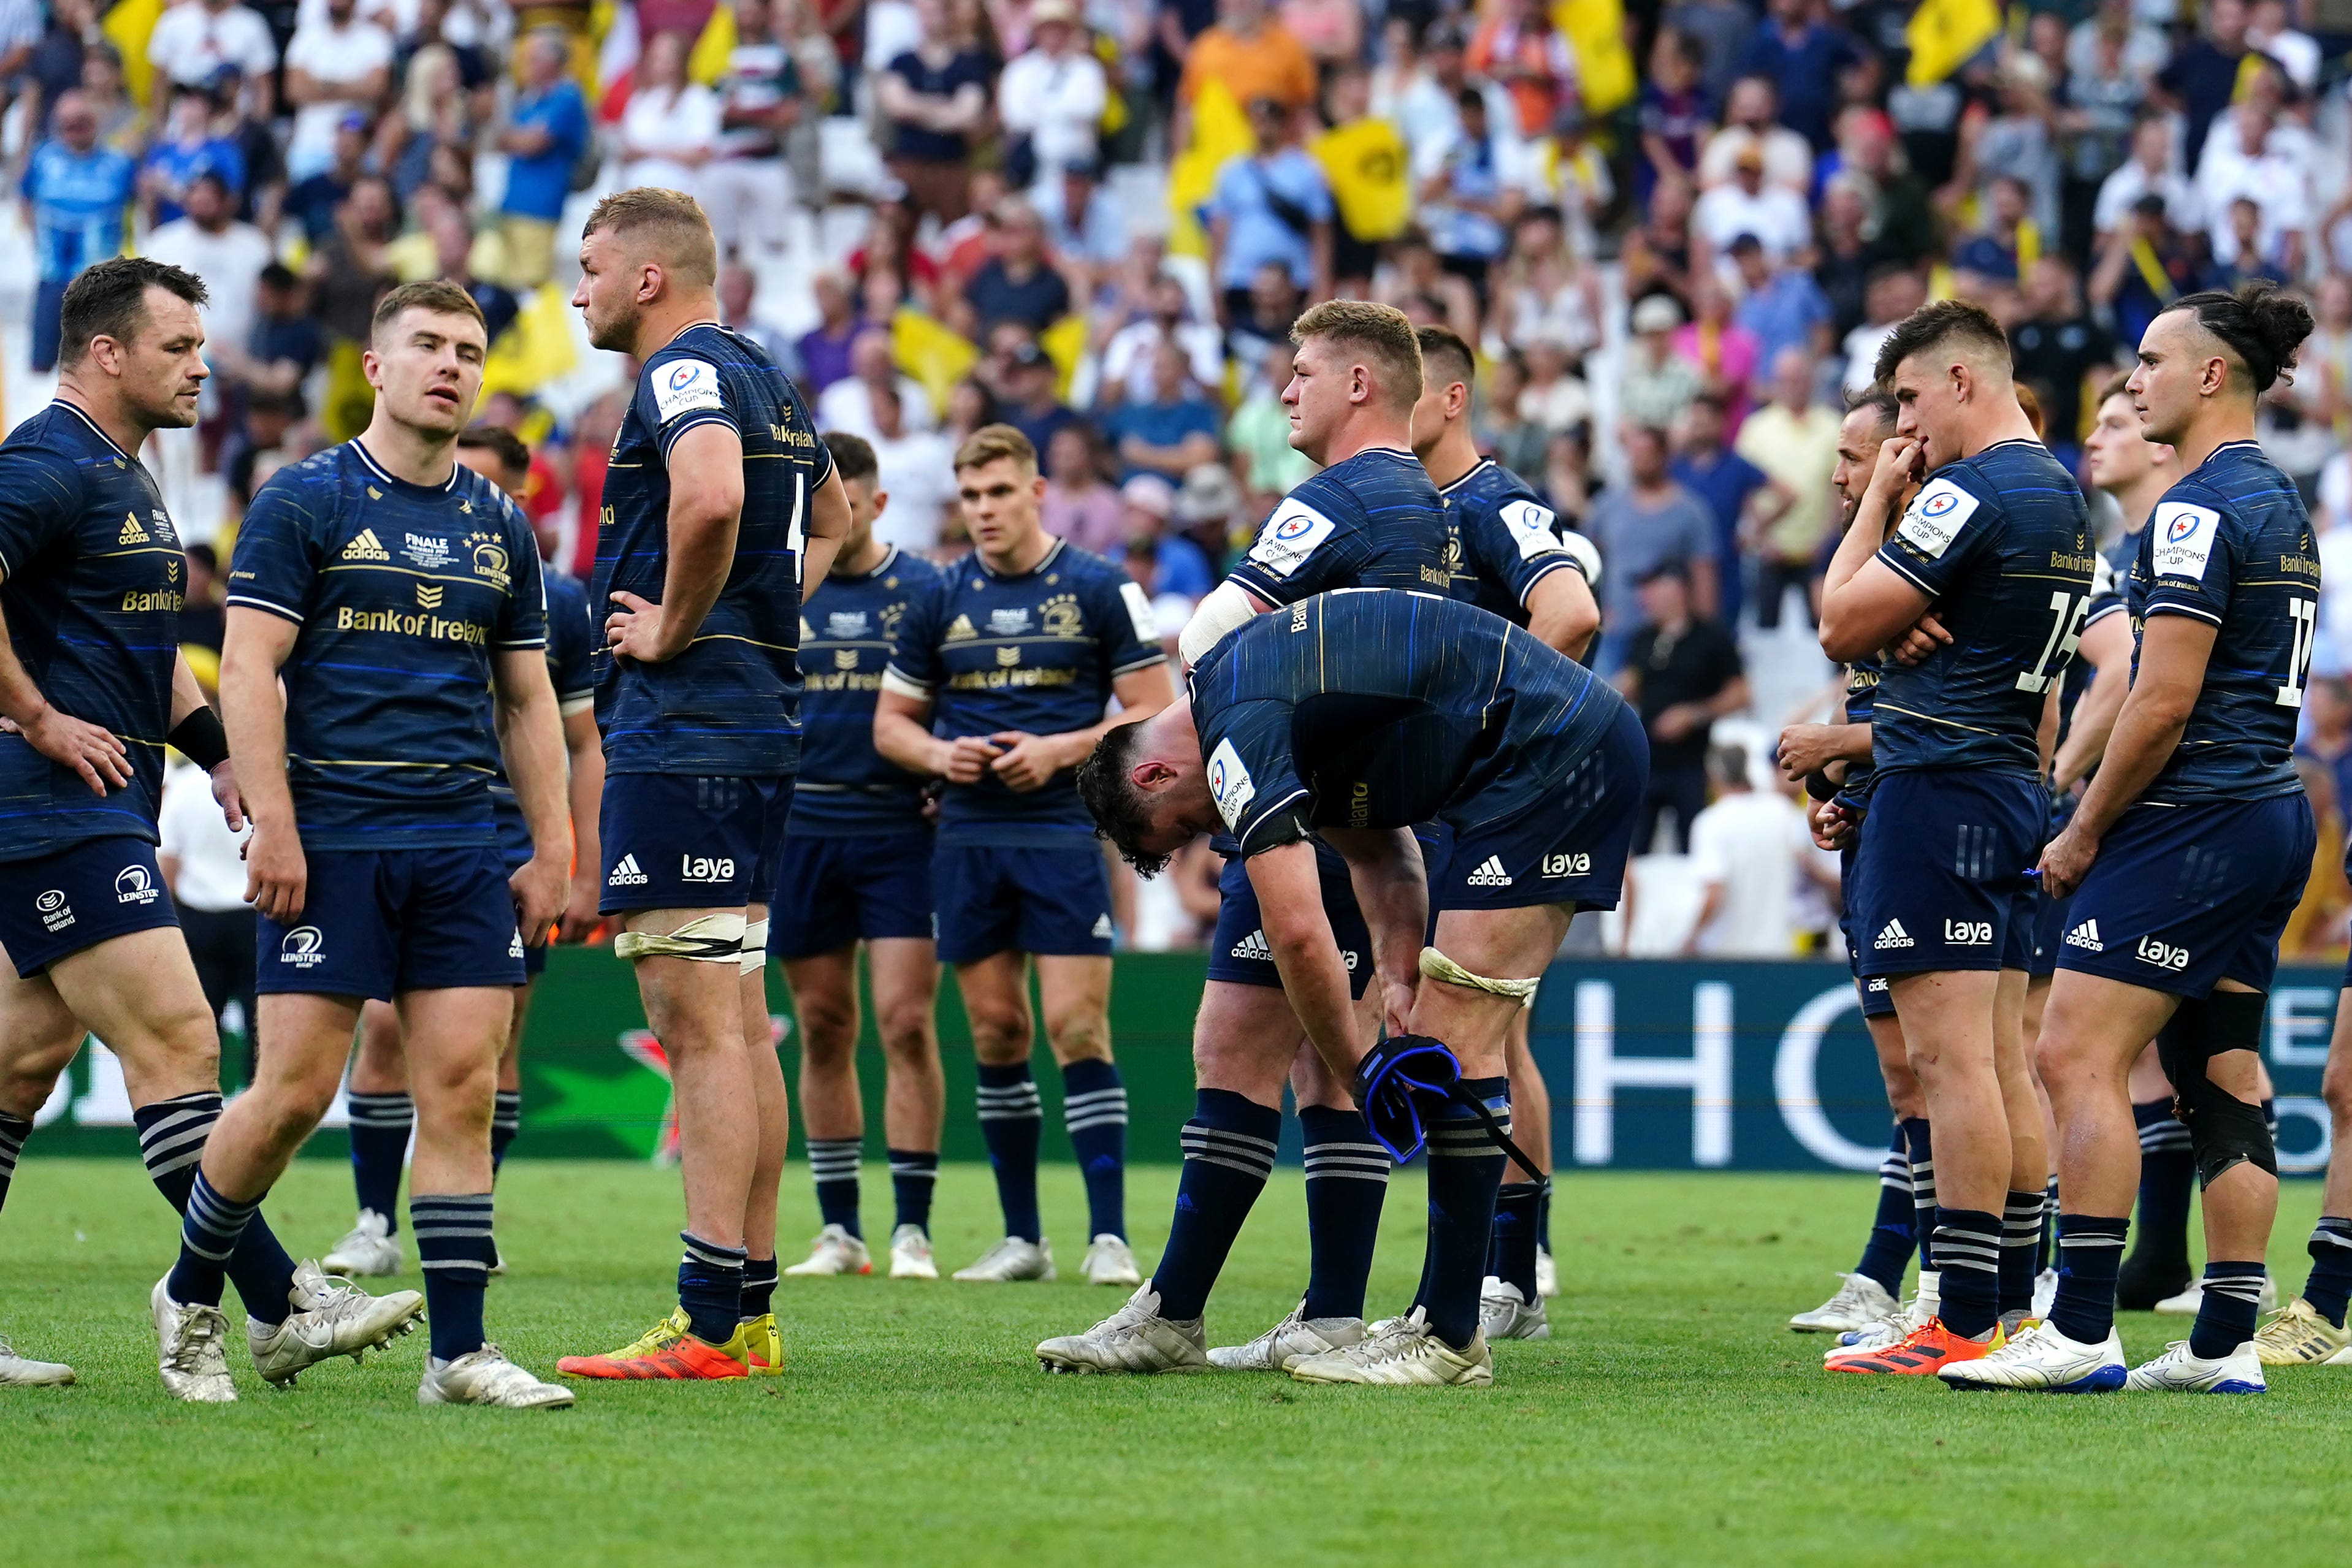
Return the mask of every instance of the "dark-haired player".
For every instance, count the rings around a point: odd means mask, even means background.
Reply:
[[[417,1401],[520,1407],[569,1406],[573,1396],[508,1360],[483,1333],[483,1298],[493,1262],[490,1134],[499,1055],[522,973],[525,934],[539,941],[563,904],[569,866],[562,733],[545,657],[545,614],[538,549],[527,521],[498,488],[455,461],[456,442],[473,409],[488,346],[480,310],[462,288],[436,281],[396,287],[376,308],[362,363],[376,401],[363,434],[273,475],[245,514],[231,564],[221,683],[226,720],[255,828],[247,852],[248,896],[258,913],[258,1078],[228,1106],[205,1150],[184,1220],[179,1261],[155,1294],[159,1320],[218,1302],[224,1259],[336,1094],[364,999],[395,1002],[418,1109],[410,1216],[426,1289],[431,1343]],[[530,863],[511,873],[499,849],[488,785],[501,750],[535,849]],[[496,741],[481,722],[485,685],[499,707]]]
[[[390,1002],[371,1000],[364,1006],[347,1088],[352,1163],[359,1210],[355,1225],[321,1260],[327,1271],[353,1277],[396,1273],[403,1260],[397,1236],[397,1196],[415,1117],[397,1010]],[[567,790],[573,862],[570,896],[558,934],[561,940],[579,942],[597,924],[597,812],[603,780],[603,754],[593,715],[592,630],[585,588],[565,573],[542,569],[547,607],[547,660],[562,725],[569,771]],[[546,965],[547,943],[524,946],[524,983],[516,994],[508,1035],[500,1053],[491,1140],[493,1181],[520,1124],[520,1048],[532,993]],[[458,436],[456,459],[519,504],[530,470],[530,453],[518,436],[498,426],[476,423]],[[529,829],[502,766],[489,784],[499,839],[509,873],[520,871],[534,856]],[[486,695],[484,723],[495,732],[498,710]]]
[[[874,524],[887,507],[872,446],[860,436],[833,431],[823,435],[850,503],[851,526],[827,577],[811,590],[803,604],[801,646],[805,667],[803,758],[769,918],[768,951],[778,960],[793,996],[801,1047],[800,1104],[822,1227],[807,1260],[783,1271],[797,1276],[869,1272],[871,1265],[859,1220],[857,1169],[865,1126],[855,1057],[860,1028],[856,956],[862,944],[886,1066],[885,1126],[897,1215],[888,1247],[891,1278],[937,1279],[928,1228],[943,1119],[944,1092],[934,1015],[939,977],[931,892],[932,834],[919,782],[875,749],[874,716],[884,672],[909,610],[937,593],[942,574],[929,562],[874,538]]]
[[[2126,591],[2138,635],[2133,682],[2081,807],[2040,862],[2053,894],[2073,896],[2071,940],[2063,945],[2039,1051],[2062,1136],[2061,1276],[2050,1320],[1986,1362],[1944,1374],[1957,1386],[2260,1394],[2266,1385],[2253,1343],[2277,1194],[2275,1147],[2263,1114],[2257,1068],[2280,934],[2303,893],[2316,840],[2313,817],[2292,758],[2318,617],[2320,574],[2307,514],[2295,487],[2253,440],[2256,402],[2294,360],[2313,321],[2303,304],[2261,283],[2186,296],[2148,325],[2128,387],[2147,439],[2174,446],[2186,474],[2160,500],[2143,531]],[[2138,1172],[2127,1070],[2154,1037],[2189,1133],[2200,1186],[2207,1252],[2201,1304],[2189,1337],[2127,1375],[2114,1324],[2115,1284]]]
[[[232,829],[245,825],[224,731],[177,647],[184,570],[176,531],[138,454],[152,431],[193,426],[204,377],[201,279],[151,259],[113,257],[82,271],[64,293],[58,399],[17,426],[0,447],[0,1201],[35,1115],[89,1032],[100,1035],[121,1060],[149,1176],[175,1209],[186,1209],[199,1157],[221,1114],[215,1027],[156,862],[156,812],[166,740],[206,769]],[[414,1291],[376,1299],[324,1281],[313,1265],[295,1265],[258,1218],[221,1261],[247,1304],[248,1345],[264,1377],[281,1382],[327,1356],[358,1353],[404,1329],[424,1303]],[[174,1397],[208,1403],[235,1398],[224,1356],[227,1321],[210,1308],[157,1312],[160,1378]],[[0,1350],[0,1385],[70,1383],[72,1369]]]
[[[1870,814],[1885,830],[1862,833],[1850,888],[1863,977],[1885,977],[1934,1128],[1938,1312],[1891,1345],[1841,1353],[1826,1364],[1837,1370],[1919,1374],[1982,1355],[2000,1342],[2004,1312],[2021,1320],[2031,1304],[2047,1172],[2042,1114],[2021,1036],[2032,936],[2032,868],[2048,815],[2038,731],[2086,611],[2094,564],[2086,509],[2071,478],[2039,441],[2018,401],[2006,336],[1987,312],[1961,301],[1938,301],[1906,318],[1881,349],[1876,371],[1899,405],[1895,436],[1884,444],[1862,509],[1835,554],[1824,583],[1820,642],[1836,660],[1870,655],[1933,610],[1951,637],[1916,664],[1883,670],[1873,713]],[[1925,480],[1892,529],[1893,502],[1917,477]]]
[[[689,195],[642,186],[603,198],[592,212],[580,246],[583,277],[572,297],[595,346],[631,354],[643,365],[610,457],[590,603],[604,627],[597,656],[596,713],[607,765],[600,817],[602,912],[622,917],[614,954],[632,963],[647,1020],[667,1051],[677,1099],[687,1223],[675,1311],[610,1354],[563,1358],[559,1371],[599,1378],[710,1379],[780,1372],[783,1350],[773,1315],[775,1208],[787,1142],[786,1092],[769,1024],[764,985],[766,908],[799,759],[801,674],[796,653],[802,580],[822,580],[848,527],[848,500],[797,392],[759,344],[718,324],[716,246],[707,217]]]
[[[1454,595],[1523,626],[1546,645],[1580,660],[1601,622],[1595,594],[1601,565],[1598,550],[1583,535],[1561,528],[1556,515],[1517,475],[1477,452],[1469,423],[1476,367],[1470,346],[1448,328],[1425,325],[1416,330],[1425,373],[1411,426],[1414,450],[1445,503],[1451,531],[1447,554]],[[1489,1340],[1549,1338],[1549,1331],[1541,1298],[1549,1293],[1550,1098],[1528,1045],[1528,1009],[1510,1026],[1506,1058],[1521,1145],[1545,1174],[1540,1182],[1511,1166],[1497,1197],[1495,1230],[1482,1300],[1482,1326]],[[1443,834],[1425,858],[1445,853]]]
[[[1045,488],[1033,444],[1017,429],[984,425],[958,448],[953,464],[973,554],[906,611],[884,675],[873,718],[875,749],[911,775],[945,779],[931,873],[940,959],[954,967],[977,1055],[978,1106],[1005,1222],[1005,1237],[953,1278],[976,1283],[1053,1279],[1055,1271],[1036,1203],[1036,1168],[1042,1117],[1030,1064],[1034,1037],[1027,979],[1034,957],[1048,1045],[1062,1071],[1066,1124],[1087,1186],[1090,1239],[1081,1270],[1090,1284],[1135,1284],[1141,1277],[1126,1237],[1124,1202],[1126,1093],[1113,1060],[1108,1022],[1112,936],[1108,872],[1071,778],[1108,722],[1108,704],[1141,716],[1162,708],[1173,695],[1146,597],[1119,568],[1045,533],[1039,508]]]

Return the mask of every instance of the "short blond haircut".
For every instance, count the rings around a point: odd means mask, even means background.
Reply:
[[[1038,455],[1031,440],[1018,429],[1007,423],[994,423],[980,427],[957,448],[953,459],[953,471],[959,475],[968,470],[982,467],[1000,460],[1011,460],[1029,476],[1038,472]]]
[[[1419,399],[1423,386],[1423,369],[1420,343],[1412,322],[1400,309],[1370,301],[1335,298],[1312,306],[1294,322],[1290,335],[1293,344],[1302,346],[1311,339],[1326,339],[1360,351],[1375,370],[1381,392],[1397,406],[1410,406]]]
[[[593,206],[583,235],[604,231],[642,248],[647,259],[656,260],[686,282],[715,287],[718,271],[717,244],[706,214],[693,195],[659,187],[635,187],[606,195]]]

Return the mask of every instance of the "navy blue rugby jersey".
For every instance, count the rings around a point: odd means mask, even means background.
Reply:
[[[1556,515],[1515,472],[1487,459],[1440,492],[1445,504],[1450,529],[1446,557],[1453,596],[1524,626],[1528,623],[1527,598],[1538,579],[1561,569],[1582,574],[1582,566],[1563,546]]]
[[[2218,627],[2203,685],[2177,748],[2140,799],[2159,803],[2261,800],[2300,791],[2291,756],[2314,649],[2321,576],[2306,510],[2293,483],[2250,440],[2224,444],[2165,494],[2143,531],[2127,588],[2136,631],[2148,616],[2182,613]]]
[[[1874,655],[1845,665],[1844,722],[1850,725],[1873,725],[1875,738],[1874,710],[1878,686],[1884,672],[1883,662]],[[1872,761],[1848,762],[1843,790],[1858,793],[1866,790],[1866,783],[1874,769]]]
[[[280,674],[285,688],[288,771],[299,828],[307,850],[379,850],[492,844],[497,841],[490,789],[500,758],[483,711],[493,652],[544,648],[548,639],[541,559],[531,527],[494,484],[457,464],[445,485],[425,488],[392,476],[354,439],[278,471],[257,492],[236,536],[226,602],[279,616],[301,628]]]
[[[152,477],[136,458],[120,450],[82,411],[59,401],[23,423],[0,445],[0,600],[15,655],[51,706],[68,716],[105,727],[123,742],[133,781],[96,796],[78,774],[44,758],[19,734],[0,734],[0,862],[42,856],[80,840],[121,835],[153,842],[185,580],[181,545]]]
[[[568,716],[591,706],[593,698],[593,651],[601,631],[601,622],[591,622],[585,586],[562,571],[542,569],[547,616],[547,662],[561,716]],[[489,727],[497,768],[490,785],[499,843],[510,861],[519,864],[531,857],[533,844],[497,746],[494,699],[485,709],[484,723]]]
[[[1118,566],[1058,539],[1035,567],[1022,575],[1000,576],[974,554],[947,572],[930,591],[908,602],[887,666],[890,676],[929,695],[934,702],[933,732],[941,737],[982,737],[1009,730],[1041,735],[1085,730],[1102,720],[1118,676],[1165,663],[1149,600]],[[1093,827],[1067,769],[1037,791],[1015,792],[991,772],[974,786],[949,786],[941,799],[938,828],[942,844],[1003,847],[1050,846],[1092,836]]]
[[[1890,662],[1882,671],[1874,712],[1874,766],[1878,773],[1921,768],[1974,768],[2038,777],[2037,727],[2050,690],[2072,659],[2091,597],[2095,563],[2085,504],[2072,478],[2040,443],[2016,439],[1942,466],[1929,476],[1876,558],[1927,594],[1953,639],[1914,667]]]
[[[1597,744],[1624,706],[1612,686],[1500,618],[1438,595],[1363,590],[1332,592],[1255,619],[1219,643],[1192,672],[1189,696],[1213,800],[1244,855],[1274,847],[1317,827],[1395,828],[1442,819],[1460,829],[1476,826],[1559,797],[1559,778],[1521,764],[1521,748],[1534,741]]]
[[[758,344],[713,323],[688,328],[646,361],[614,445],[604,488],[591,601],[600,625],[619,590],[658,603],[667,566],[668,455],[678,435],[702,423],[724,423],[736,431],[742,444],[744,497],[734,561],[726,582],[691,644],[670,661],[653,665],[614,659],[600,640],[595,653],[597,715],[610,772],[773,777],[793,773],[799,760],[802,681],[796,651],[802,555],[810,506],[834,465],[796,390]]]
[[[819,836],[925,831],[921,782],[878,754],[873,743],[874,715],[884,673],[911,609],[920,612],[944,588],[940,569],[893,547],[872,570],[856,577],[832,573],[807,596],[799,643],[806,672],[803,707],[803,747],[790,822],[792,832]]]
[[[1450,527],[1444,504],[1417,457],[1392,448],[1364,450],[1309,477],[1282,500],[1263,523],[1250,549],[1227,577],[1267,604],[1285,605],[1330,590],[1360,586],[1446,592],[1452,581],[1446,559]]]

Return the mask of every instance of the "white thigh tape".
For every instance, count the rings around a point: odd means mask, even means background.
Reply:
[[[1523,1009],[1531,1007],[1540,978],[1499,978],[1482,976],[1471,972],[1433,946],[1424,946],[1419,956],[1419,971],[1424,977],[1517,1000]]]
[[[739,963],[748,925],[740,914],[720,913],[696,917],[667,936],[639,932],[624,932],[616,937],[613,947],[616,956],[625,960],[661,956],[711,963]]]
[[[747,975],[760,971],[767,961],[765,947],[770,927],[770,919],[764,918],[758,921],[746,923],[740,957],[740,972]]]

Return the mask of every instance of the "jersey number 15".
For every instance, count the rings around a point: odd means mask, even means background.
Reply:
[[[2052,593],[2049,601],[2054,621],[2040,655],[2032,669],[2019,673],[2015,680],[2015,690],[2039,695],[2047,691],[2057,672],[2061,674],[2074,654],[2090,601],[2088,595],[2075,596],[2060,590]]]

